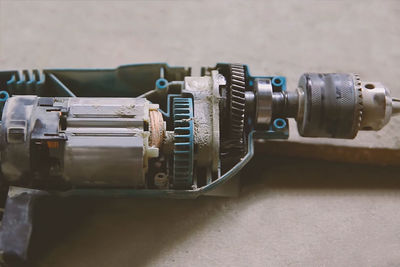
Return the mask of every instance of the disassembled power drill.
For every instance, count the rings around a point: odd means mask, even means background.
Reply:
[[[1,181],[5,204],[0,235],[0,251],[4,261],[26,260],[32,228],[33,203],[36,198],[46,194],[71,195],[100,195],[193,198],[212,191],[239,173],[254,154],[253,139],[287,139],[289,134],[288,118],[295,118],[300,136],[353,139],[360,130],[379,130],[387,124],[392,116],[400,111],[400,100],[391,97],[389,90],[377,82],[363,82],[356,74],[332,73],[306,73],[301,76],[297,88],[293,91],[287,90],[285,77],[277,76],[254,77],[250,75],[246,65],[236,64],[219,64],[210,68],[202,68],[200,77],[192,77],[190,68],[170,67],[166,64],[124,65],[116,69],[53,69],[29,72],[8,71],[0,72],[0,109],[2,113],[0,131],[1,169]]]

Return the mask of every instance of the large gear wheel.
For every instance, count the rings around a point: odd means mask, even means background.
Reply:
[[[194,150],[194,146],[193,105],[193,101],[191,98],[175,97],[173,100],[173,112],[174,134],[173,178],[173,189],[189,189],[193,184],[193,170]]]
[[[224,100],[221,106],[221,112],[223,119],[221,122],[221,144],[220,153],[222,164],[222,169],[226,171],[239,161],[244,154],[246,145],[246,141],[244,136],[245,126],[244,119],[245,121],[245,105],[246,75],[246,66],[241,64],[221,64],[217,66],[226,79],[226,86],[222,87],[221,95]]]
[[[246,141],[244,133],[245,129],[245,107],[246,73],[246,66],[239,64],[222,64],[217,66],[219,70],[226,78],[227,83],[222,89],[221,94],[224,100],[221,106],[221,113],[224,119],[221,122],[221,143],[220,154],[222,165],[222,170],[226,171],[238,162],[244,155],[246,148]]]
[[[245,66],[240,64],[232,64],[229,66],[230,72],[230,78],[228,92],[228,98],[230,113],[229,112],[230,122],[230,132],[229,139],[231,144],[231,148],[236,149],[242,151],[244,150],[244,127],[245,105],[245,93],[246,85]]]

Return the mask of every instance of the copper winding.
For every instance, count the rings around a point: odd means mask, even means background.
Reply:
[[[162,114],[157,110],[150,110],[149,114],[150,116],[150,141],[149,139],[150,146],[154,146],[155,147],[160,148],[164,138],[164,122]]]

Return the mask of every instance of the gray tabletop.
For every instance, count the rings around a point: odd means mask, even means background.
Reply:
[[[80,200],[58,201],[56,207],[48,207],[44,219],[53,220],[52,212],[58,216],[57,225],[43,222],[48,228],[42,238],[46,244],[36,255],[40,266],[301,266],[394,266],[400,264],[400,203],[399,184],[396,180],[397,169],[279,159],[261,158],[253,162],[243,180],[243,192],[238,199],[204,198],[190,201],[160,200],[91,200],[81,204]],[[400,1],[394,1],[135,1],[8,1],[0,0],[0,69],[111,67],[132,63],[167,62],[171,65],[193,66],[194,74],[200,73],[200,66],[211,66],[218,62],[238,62],[248,64],[253,75],[283,75],[288,77],[288,87],[294,89],[302,72],[356,72],[365,80],[382,82],[392,90],[393,95],[400,96],[400,15]],[[362,133],[353,141],[336,140],[333,144],[357,146],[400,148],[400,120],[396,117],[387,128],[377,133]],[[319,139],[303,140],[293,130],[291,139],[306,142],[333,142]]]

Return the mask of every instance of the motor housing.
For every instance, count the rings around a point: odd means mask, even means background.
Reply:
[[[30,96],[15,96],[8,99],[3,111],[0,140],[2,149],[1,156],[1,165],[4,177],[11,182],[23,181],[27,179],[33,181],[37,180],[46,181],[52,184],[64,182],[73,186],[108,187],[128,187],[139,188],[145,186],[145,175],[148,171],[148,159],[158,157],[158,147],[149,145],[150,129],[150,111],[157,111],[158,105],[152,104],[144,98],[57,98]]]

